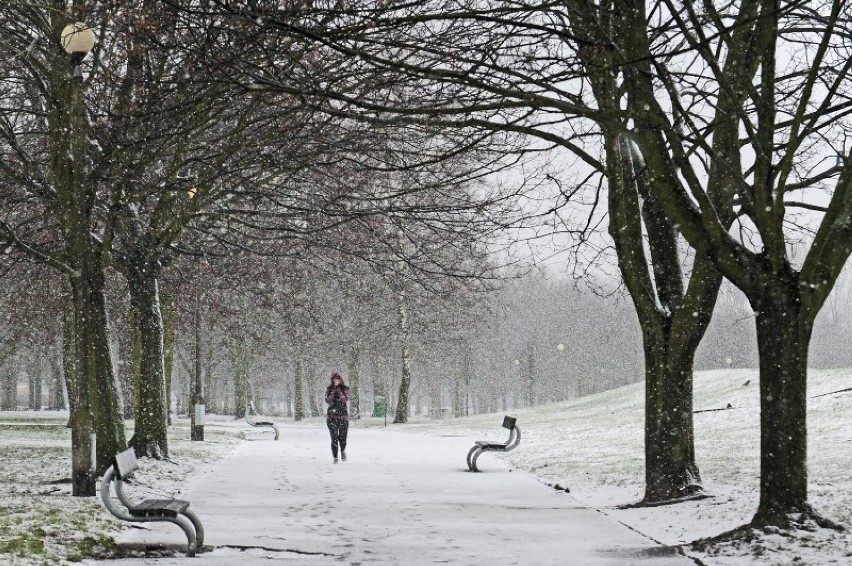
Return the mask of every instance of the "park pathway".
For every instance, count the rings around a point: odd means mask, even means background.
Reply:
[[[205,526],[205,549],[194,560],[181,556],[87,562],[96,566],[107,564],[207,565],[250,566],[255,564],[354,565],[572,565],[620,565],[683,566],[695,564],[672,549],[663,547],[594,510],[585,508],[568,494],[554,490],[486,453],[478,461],[482,474],[466,472],[465,456],[472,443],[472,438],[415,434],[387,428],[357,428],[350,429],[349,461],[333,464],[324,426],[283,426],[280,441],[271,441],[271,434],[253,436],[226,458],[191,480],[185,495]],[[185,548],[185,536],[175,524],[147,523],[118,536],[119,544],[138,546],[166,543],[169,548]]]

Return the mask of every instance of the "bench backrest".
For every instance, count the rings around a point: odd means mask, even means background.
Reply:
[[[516,421],[516,417],[504,416],[504,418],[502,426],[507,429],[512,430],[515,428]]]
[[[114,461],[114,465],[119,479],[129,478],[138,467],[138,462],[133,448],[128,448],[128,449],[116,455]]]

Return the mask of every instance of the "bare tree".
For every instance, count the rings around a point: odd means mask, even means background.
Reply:
[[[636,1],[627,2],[507,3],[376,3],[356,6],[340,3],[283,12],[265,4],[243,9],[219,5],[263,29],[284,30],[310,50],[347,56],[351,65],[339,83],[314,83],[316,106],[378,119],[522,133],[570,151],[607,179],[610,225],[625,283],[632,294],[645,338],[647,392],[645,501],[651,503],[701,492],[692,441],[691,392],[693,356],[712,312],[722,273],[744,291],[756,313],[762,388],[762,449],[761,502],[752,524],[788,524],[790,512],[814,514],[807,503],[805,401],[807,349],[813,322],[850,252],[846,192],[852,172],[845,141],[848,130],[848,4],[841,0],[826,3],[819,12],[798,2],[750,2],[718,6]],[[676,234],[681,233],[695,250],[689,285],[684,288]],[[259,68],[252,76],[267,89],[286,88],[286,84]],[[794,197],[810,187],[831,195],[830,204]],[[792,244],[803,243],[810,249],[800,265],[789,256]],[[817,215],[819,223],[810,223],[792,207]],[[587,143],[601,141],[602,151]]]
[[[661,3],[658,16],[673,23],[659,38],[626,24],[624,36],[609,38],[623,68],[632,124],[623,135],[643,158],[649,178],[670,180],[651,185],[659,203],[699,253],[706,254],[726,277],[743,291],[755,312],[761,384],[761,499],[751,525],[789,525],[793,512],[825,522],[807,503],[806,396],[808,350],[814,321],[852,251],[850,192],[852,188],[852,160],[845,142],[849,131],[850,79],[848,3],[842,1],[826,2],[819,12],[797,2],[753,2],[695,11],[690,4],[678,9]],[[642,1],[625,6],[621,16],[632,23],[650,14]],[[737,213],[739,232],[730,232],[724,218]]]
[[[624,157],[616,137],[626,119],[620,107],[619,69],[597,58],[606,42],[591,36],[616,32],[615,7],[576,2],[556,5],[519,2],[462,2],[449,6],[442,2],[345,4],[279,10],[270,2],[244,8],[213,1],[206,8],[229,14],[245,26],[287,35],[304,52],[314,53],[325,69],[347,65],[340,81],[312,81],[302,96],[322,111],[376,123],[428,127],[460,140],[499,140],[509,135],[538,141],[525,147],[533,155],[558,147],[575,155],[586,168],[575,183],[560,183],[563,191],[549,211],[556,212],[583,197],[590,203],[588,221],[566,227],[582,244],[588,240],[606,184],[611,228],[624,281],[633,296],[645,337],[647,393],[645,502],[656,503],[701,494],[700,478],[694,456],[692,412],[692,364],[695,350],[708,323],[721,277],[703,255],[696,256],[689,285],[685,287],[676,229],[649,192],[641,167]],[[283,76],[268,65],[257,65],[242,73],[242,65],[233,65],[232,76],[236,81],[274,92],[291,92],[293,77]]]

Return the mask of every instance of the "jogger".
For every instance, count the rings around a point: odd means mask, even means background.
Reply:
[[[336,461],[338,457],[338,446],[344,462],[346,458],[345,453],[348,430],[348,421],[327,419],[327,424],[330,434],[332,455]]]
[[[338,463],[338,448],[341,460],[346,461],[346,450],[349,417],[347,405],[351,395],[349,387],[345,385],[342,372],[334,369],[331,376],[331,382],[326,391],[326,401],[329,406],[327,414],[327,425],[330,433],[332,454],[334,463]]]

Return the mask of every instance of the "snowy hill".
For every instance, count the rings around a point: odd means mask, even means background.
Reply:
[[[546,483],[569,488],[574,498],[663,543],[677,545],[716,535],[747,523],[757,507],[759,474],[759,395],[757,370],[737,369],[696,373],[694,402],[697,461],[709,499],[656,508],[622,509],[617,507],[641,500],[644,474],[643,439],[644,382],[566,402],[507,411],[517,417],[524,439],[517,450],[502,456],[514,466],[531,473]],[[809,371],[809,478],[811,503],[827,517],[852,525],[852,481],[849,471],[852,460],[852,369]],[[706,564],[848,564],[852,559],[852,535],[819,530],[791,538],[785,534],[761,533],[749,546],[716,548],[713,553],[687,549],[687,553]],[[466,435],[481,439],[506,440],[500,413],[445,421],[415,422],[406,427],[413,431]],[[488,453],[480,459],[480,467],[487,470],[487,459],[496,457]]]

